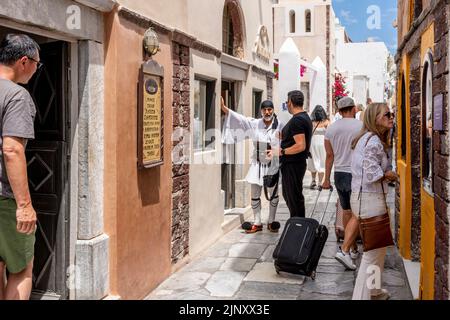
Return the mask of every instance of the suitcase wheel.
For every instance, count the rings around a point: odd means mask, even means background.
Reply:
[[[277,274],[280,274],[280,270],[278,266],[276,264],[275,266],[275,270]]]
[[[311,274],[311,279],[314,281],[316,278],[316,271],[313,271]]]

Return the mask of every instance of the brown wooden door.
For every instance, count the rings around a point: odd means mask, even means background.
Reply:
[[[27,86],[36,104],[35,133],[36,139],[29,141],[26,149],[29,185],[34,207],[38,214],[38,228],[36,233],[35,256],[33,274],[33,298],[50,297],[64,299],[68,298],[68,290],[66,286],[66,271],[68,267],[69,252],[68,248],[69,242],[68,191],[68,158],[66,134],[70,124],[66,115],[68,114],[67,91],[68,84],[67,77],[68,64],[67,55],[67,45],[63,42],[54,42],[41,45],[40,57],[45,66],[38,71]]]

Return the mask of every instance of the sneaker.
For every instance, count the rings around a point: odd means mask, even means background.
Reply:
[[[276,221],[271,222],[273,223],[268,223],[267,227],[270,232],[274,232],[275,233],[279,231],[280,227],[280,223]]]
[[[244,231],[249,234],[259,232],[257,231],[262,231],[263,229],[262,225],[252,225],[252,227],[248,230]]]
[[[359,253],[358,248],[350,250],[350,256],[352,260],[354,260],[358,259],[359,255],[360,257],[360,251]]]
[[[371,296],[371,300],[389,300],[390,298],[391,297],[389,292],[385,289],[381,289],[381,292],[379,294]]]
[[[342,251],[341,247],[339,247],[339,251],[336,253],[335,258],[337,260],[344,265],[347,269],[352,270],[356,270],[357,267],[356,266],[353,262],[351,258],[350,254],[347,253],[347,254]]]
[[[315,189],[317,185],[315,181],[312,181],[310,185],[310,189],[314,190]]]

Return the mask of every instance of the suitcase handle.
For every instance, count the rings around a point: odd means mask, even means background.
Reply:
[[[332,186],[331,185],[329,190],[330,190],[326,205],[322,216],[320,221],[319,224],[322,224],[327,211],[331,196],[334,190]],[[320,197],[321,191],[322,193],[323,188],[320,186],[318,190],[319,191],[316,198],[314,207],[311,213],[310,219],[311,218],[312,218],[314,214],[318,201]]]

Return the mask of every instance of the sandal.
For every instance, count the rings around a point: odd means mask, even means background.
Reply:
[[[252,227],[248,230],[244,231],[249,234],[259,232],[257,231],[262,231],[263,229],[262,225],[252,225]]]
[[[274,232],[274,233],[278,232],[278,231],[280,228],[280,223],[276,221],[275,221],[271,223],[270,224],[269,222],[267,227],[270,232]]]

